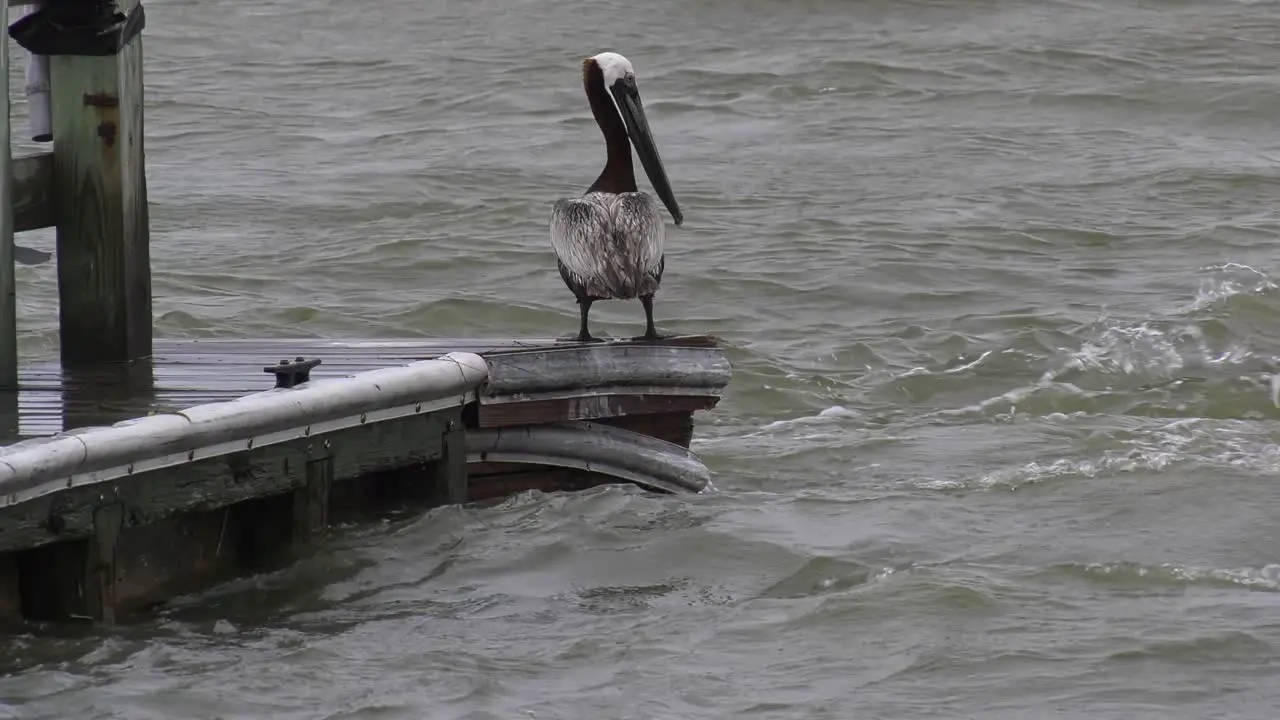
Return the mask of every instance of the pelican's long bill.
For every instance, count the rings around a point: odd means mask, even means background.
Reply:
[[[680,226],[683,220],[682,213],[673,193],[644,112],[643,105],[633,77],[617,81],[610,89],[611,90],[624,121],[629,135],[646,173],[654,187],[657,194],[671,214],[676,226]]]

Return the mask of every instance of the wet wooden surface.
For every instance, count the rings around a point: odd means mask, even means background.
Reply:
[[[455,350],[488,356],[530,353],[556,348],[600,348],[600,343],[580,343],[553,338],[462,338],[339,340],[305,338],[229,339],[155,339],[152,358],[132,364],[81,370],[65,370],[55,361],[25,365],[20,372],[20,391],[0,393],[0,442],[48,435],[74,428],[109,424],[155,411],[180,409],[203,403],[223,401],[274,387],[275,377],[262,368],[299,356],[323,361],[310,373],[313,379],[343,377],[360,372],[439,357]],[[716,347],[716,339],[703,336],[688,336],[659,341],[663,345],[698,348]]]
[[[64,621],[75,616],[118,622],[180,593],[194,592],[218,581],[286,561],[292,551],[324,535],[327,528],[391,506],[490,501],[524,490],[570,491],[618,481],[615,477],[576,468],[492,461],[469,462],[465,443],[471,428],[543,423],[583,417],[688,447],[693,431],[693,410],[713,408],[730,369],[713,338],[689,337],[661,342],[689,350],[657,349],[646,343],[584,344],[546,339],[319,340],[158,340],[148,361],[89,371],[64,371],[56,362],[28,365],[21,374],[21,391],[0,395],[9,408],[8,420],[26,436],[53,434],[67,428],[102,425],[160,410],[230,399],[274,387],[275,377],[262,368],[298,356],[321,359],[311,377],[330,378],[466,351],[487,356],[498,380],[482,394],[479,404],[328,432],[322,440],[306,437],[135,474],[107,483],[83,484],[6,507],[0,521],[0,622],[19,619]]]

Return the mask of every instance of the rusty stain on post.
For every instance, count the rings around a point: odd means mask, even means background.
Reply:
[[[98,125],[97,130],[99,137],[103,139],[107,147],[113,147],[117,136],[117,127],[115,123],[110,121],[106,121]]]
[[[110,108],[116,108],[120,105],[118,95],[107,93],[85,93],[83,96],[83,105],[88,106]]]

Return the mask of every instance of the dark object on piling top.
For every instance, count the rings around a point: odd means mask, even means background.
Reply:
[[[145,13],[140,2],[127,15],[119,11],[114,0],[44,0],[40,9],[19,19],[9,26],[8,32],[15,42],[32,54],[50,56],[58,55],[109,56],[118,54],[145,26]]]

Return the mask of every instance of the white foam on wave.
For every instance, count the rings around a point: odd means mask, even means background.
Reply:
[[[699,436],[694,438],[693,446],[697,451],[718,449],[725,446],[738,452],[756,442],[755,449],[759,450],[761,442],[777,449],[780,442],[784,444],[786,453],[801,451],[803,445],[841,439],[849,434],[848,421],[864,417],[863,413],[841,405],[832,405],[815,414],[771,421],[752,431],[720,436]]]
[[[1157,566],[1145,566],[1126,563],[1093,563],[1083,567],[1086,572],[1105,576],[1122,575],[1187,583],[1219,583],[1236,585],[1253,589],[1280,591],[1280,564],[1269,564],[1262,567],[1216,568],[1185,566],[1167,562]]]
[[[1246,294],[1264,294],[1280,287],[1266,273],[1247,265],[1232,262],[1202,268],[1213,275],[1201,282],[1194,299],[1189,305],[1178,307],[1170,317],[1139,320],[1113,319],[1104,311],[1095,323],[1096,330],[1075,349],[1059,348],[1065,359],[1044,371],[1034,383],[1016,387],[990,398],[961,408],[939,411],[939,415],[986,415],[994,410],[1011,418],[1018,413],[1018,405],[1036,394],[1082,395],[1091,394],[1090,383],[1109,383],[1106,376],[1127,377],[1136,380],[1167,380],[1176,385],[1187,371],[1230,367],[1241,373],[1259,373],[1268,386],[1271,404],[1280,408],[1280,376],[1273,372],[1276,360],[1257,351],[1243,338],[1219,343],[1210,338],[1196,319],[1186,318],[1228,298]],[[992,354],[990,350],[975,360],[934,374],[969,370]],[[901,376],[925,373],[921,367]]]
[[[1170,376],[1185,366],[1185,360],[1175,341],[1168,333],[1144,322],[1132,325],[1107,322],[1105,328],[1096,338],[1085,341],[1079,349],[1071,353],[1063,366],[1046,374],[1046,381],[1073,371],[1095,371],[1130,375],[1157,376]]]
[[[1099,412],[1090,398],[1100,398],[1098,406],[1112,407],[1130,394],[1139,403],[1172,403],[1168,409],[1180,414],[1205,399],[1194,390],[1182,389],[1185,382],[1209,380],[1209,393],[1223,388],[1235,398],[1252,384],[1274,407],[1280,407],[1280,376],[1273,375],[1274,359],[1264,356],[1250,345],[1256,339],[1223,337],[1216,324],[1207,324],[1202,312],[1219,301],[1243,294],[1264,294],[1280,287],[1261,270],[1241,263],[1231,262],[1199,269],[1205,276],[1191,303],[1174,304],[1144,317],[1112,317],[1106,310],[1080,334],[1074,347],[1007,347],[957,355],[943,367],[913,366],[864,376],[858,385],[878,387],[887,378],[890,384],[917,376],[970,377],[983,365],[983,385],[1003,371],[1027,376],[1022,368],[1038,365],[1032,380],[963,406],[937,408],[914,416],[913,422],[940,420],[946,423],[980,421],[1007,423],[1027,421],[1076,424]],[[1199,453],[1222,459],[1229,449],[1208,450],[1184,448],[1190,440],[1173,431],[1176,423],[1161,431],[1164,438],[1116,449],[1098,457],[1037,459],[1020,466],[1000,469],[977,479],[925,479],[920,487],[939,489],[963,487],[1012,487],[1064,476],[1088,477],[1141,470],[1159,471]],[[701,448],[775,456],[801,453],[817,445],[831,446],[865,440],[865,413],[843,404],[832,404],[817,412],[763,422],[752,430],[721,437],[702,436],[694,442]],[[1256,445],[1236,462],[1271,463],[1271,452]],[[1257,417],[1256,403],[1245,416]]]
[[[822,410],[815,414],[774,421],[762,426],[759,432],[750,434],[755,435],[763,433],[773,433],[781,431],[789,431],[803,426],[826,425],[847,419],[861,417],[862,413],[840,405],[833,405]]]
[[[893,373],[889,376],[894,380],[899,380],[915,376],[926,375],[952,375],[962,373],[976,368],[997,351],[987,350],[981,353],[975,358],[971,360],[966,360],[955,366],[939,369],[932,369],[922,366],[914,366],[904,371]],[[1017,352],[1011,349],[999,351],[1003,354]]]
[[[1052,480],[1071,478],[1096,478],[1143,471],[1158,472],[1180,464],[1222,469],[1231,468],[1261,475],[1280,473],[1280,449],[1265,424],[1245,421],[1228,421],[1191,418],[1167,421],[1149,429],[1125,431],[1113,440],[1117,446],[1093,458],[1067,457],[1033,461],[1001,468],[973,477],[921,480],[915,487],[931,490],[1011,490]]]
[[[1210,266],[1203,269],[1216,275],[1201,281],[1195,297],[1187,309],[1192,312],[1200,311],[1228,298],[1244,294],[1260,294],[1279,288],[1265,272],[1241,263],[1229,262]]]

